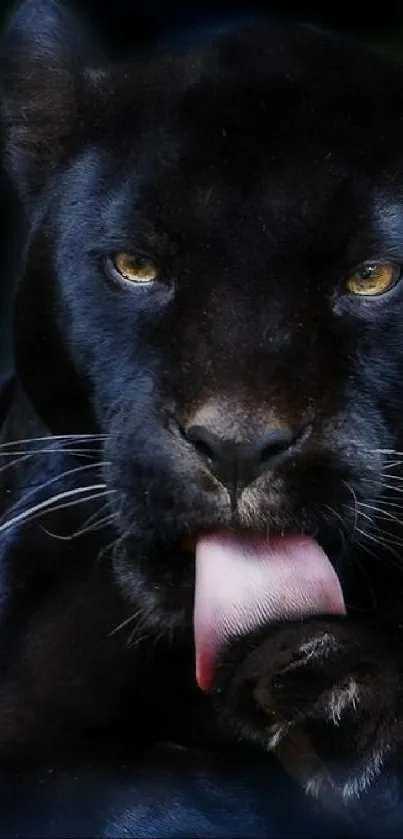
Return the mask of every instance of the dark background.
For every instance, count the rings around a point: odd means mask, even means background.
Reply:
[[[403,0],[396,0],[381,4],[370,2],[309,2],[272,2],[268,0],[197,0],[108,0],[103,4],[98,0],[70,0],[70,4],[91,24],[110,55],[118,57],[129,53],[199,22],[205,22],[242,13],[266,12],[312,22],[366,41],[377,49],[385,50],[403,59]],[[11,363],[10,345],[11,337],[11,324],[10,305],[19,237],[16,233],[18,214],[15,199],[3,171],[0,172],[0,372],[7,370]],[[12,10],[18,3],[0,0],[0,32]]]

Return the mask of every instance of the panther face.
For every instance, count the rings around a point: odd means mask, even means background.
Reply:
[[[234,25],[148,60],[112,67],[76,44],[75,26],[47,0],[29,0],[13,19],[3,50],[8,166],[30,216],[31,231],[16,301],[17,365],[26,393],[51,432],[92,430],[104,434],[104,471],[119,547],[114,556],[117,577],[129,597],[143,597],[171,625],[191,621],[194,585],[194,550],[201,537],[224,533],[253,546],[259,539],[305,538],[324,548],[342,581],[358,552],[369,549],[400,496],[390,487],[399,470],[394,454],[402,435],[403,346],[401,265],[403,261],[402,70],[358,48],[305,27],[283,28],[266,23]]]

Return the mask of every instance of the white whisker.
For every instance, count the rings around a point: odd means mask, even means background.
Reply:
[[[343,480],[343,484],[346,486],[353,498],[354,504],[354,515],[353,532],[352,536],[354,539],[354,534],[357,524],[357,519],[358,515],[357,508],[358,502],[357,495],[354,489],[347,481]]]
[[[376,513],[380,513],[384,517],[388,518],[394,521],[400,525],[402,524],[402,521],[396,517],[393,513],[388,512],[388,510],[379,507],[374,505],[362,502],[358,502],[360,507],[364,507],[370,510],[372,510]]]
[[[382,489],[388,489],[395,493],[399,494],[403,492],[403,487],[398,487],[396,484],[392,485],[387,483],[381,482],[379,480],[367,478],[362,478],[363,482],[378,487],[380,486]],[[388,476],[388,478],[392,476]]]
[[[96,490],[104,491],[88,498],[79,498],[77,502],[71,503],[78,503],[91,500],[95,497],[99,497],[106,493],[106,483],[99,483],[88,486],[79,487],[59,493],[56,495],[37,504],[15,516],[11,519],[0,525],[0,533],[4,532],[19,523],[30,519],[36,514],[48,510],[61,509],[66,505],[60,505],[55,503],[61,501],[66,498],[73,498],[75,496]]]
[[[45,531],[48,535],[53,537],[62,541],[69,541],[75,538],[77,538],[89,532],[95,531],[101,528],[105,524],[113,520],[115,515],[110,511],[106,516],[100,516],[100,514],[110,506],[107,500],[101,507],[86,518],[82,526],[76,530],[73,534],[65,535],[56,534],[46,529],[43,525],[39,525],[41,529]]]
[[[397,567],[401,569],[403,568],[403,563],[402,558],[394,549],[389,543],[384,540],[369,533],[364,531],[357,526],[357,532],[359,532],[365,540],[369,540],[375,544],[382,549],[385,549],[395,557]]]
[[[90,526],[94,520],[96,520],[99,515],[106,509],[110,506],[109,505],[108,501],[102,505],[100,509],[90,515],[84,522],[82,526],[84,528],[86,528]],[[113,516],[112,512],[110,515]]]
[[[371,523],[371,525],[373,524],[373,520],[370,515],[361,511],[361,517],[365,518],[367,520]]]
[[[352,444],[370,453],[376,453],[391,455],[403,458],[403,452],[394,449],[382,448],[371,448],[366,446],[358,441],[351,441]]]
[[[100,518],[90,525],[76,530],[73,534],[67,535],[56,534],[42,525],[39,526],[47,535],[61,541],[71,541],[84,535],[91,532],[95,532],[111,522],[114,518],[112,514],[108,514],[108,515]],[[100,497],[97,493],[95,497]]]
[[[27,460],[35,458],[36,456],[51,453],[73,455],[78,458],[84,458],[88,460],[94,461],[93,455],[99,454],[99,450],[84,450],[49,449],[45,450],[36,450],[29,452],[19,452],[16,458],[16,452],[0,453],[0,458],[14,458],[0,467],[0,474],[15,467],[20,465]]]
[[[23,504],[25,504],[26,500],[36,494],[43,491],[47,487],[61,480],[74,474],[80,473],[103,465],[107,462],[96,464],[92,463],[78,466],[51,477],[44,482],[31,488],[8,512],[9,513],[18,508]]]
[[[12,441],[7,441],[1,444],[0,445],[0,454],[2,454],[4,448],[5,449],[23,444],[35,443],[45,441],[64,441],[69,442],[85,440],[102,440],[106,439],[107,434],[67,434],[63,435],[46,435],[38,437],[28,438],[23,438]]]
[[[386,509],[393,508],[397,510],[401,510],[403,513],[403,502],[391,501],[390,502],[388,494],[380,497],[376,498],[376,503],[380,508],[385,507]],[[396,496],[390,496],[393,498]]]
[[[113,636],[115,634],[131,624],[141,613],[141,610],[138,610],[135,612],[126,619],[124,620],[119,624],[109,633],[109,637]]]
[[[11,461],[0,467],[0,474],[5,471],[5,470],[10,469],[14,466],[19,465],[32,457],[32,454],[28,454],[20,455],[16,458],[15,457],[15,452],[11,455],[9,456],[13,456],[14,460]]]
[[[91,449],[87,447],[82,449],[74,448],[68,449],[64,448],[54,447],[55,448],[37,449],[29,450],[23,449],[18,452],[14,451],[0,452],[0,458],[16,458],[16,463],[18,460],[18,456],[23,456],[34,457],[41,454],[56,454],[63,455],[67,454],[71,455],[82,454],[88,455],[95,454],[99,454],[99,449],[95,448]]]
[[[95,565],[98,565],[103,559],[105,555],[108,551],[112,551],[112,555],[115,548],[116,542],[119,541],[119,537],[115,537],[115,538],[106,544],[101,547],[98,553],[95,561]]]

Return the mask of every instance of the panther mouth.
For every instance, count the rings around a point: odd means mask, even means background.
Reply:
[[[265,623],[308,618],[320,614],[345,614],[344,598],[337,574],[326,553],[315,539],[307,535],[264,536],[256,534],[246,536],[224,531],[215,531],[187,541],[187,550],[195,549],[196,565],[196,579],[194,617],[194,629],[196,656],[196,680],[202,691],[208,691],[212,687],[216,662],[221,651],[234,638],[252,631]]]

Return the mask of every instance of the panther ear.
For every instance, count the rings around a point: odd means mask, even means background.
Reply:
[[[25,0],[11,18],[0,45],[0,92],[2,101],[5,132],[5,164],[23,200],[29,203],[41,188],[55,167],[69,150],[79,122],[85,78],[84,67],[92,53],[88,38],[71,13],[52,0]]]

